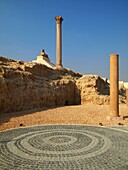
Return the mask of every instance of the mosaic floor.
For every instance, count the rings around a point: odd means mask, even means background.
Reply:
[[[35,126],[9,130],[0,132],[0,170],[37,170],[88,170],[128,170],[128,127],[97,127],[93,126],[71,125],[47,125],[43,126]]]

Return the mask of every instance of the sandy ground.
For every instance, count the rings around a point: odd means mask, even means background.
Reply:
[[[27,111],[11,113],[6,113],[0,114],[0,130],[3,130],[13,128],[17,128],[23,126],[41,125],[46,124],[78,124],[91,125],[95,125],[102,126],[100,125],[107,126],[118,125],[123,124],[124,126],[127,125],[128,127],[128,106],[124,105],[120,105],[120,116],[124,116],[126,118],[123,120],[112,120],[110,121],[106,119],[107,115],[109,115],[109,106],[107,105],[78,105],[76,106],[69,106],[53,108],[45,108],[38,110]]]

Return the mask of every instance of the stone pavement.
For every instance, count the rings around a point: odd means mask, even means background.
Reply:
[[[72,125],[45,125],[43,126],[37,126],[8,130],[0,132],[0,170],[89,170],[128,170],[128,127],[119,126],[117,127],[98,127],[94,126]]]

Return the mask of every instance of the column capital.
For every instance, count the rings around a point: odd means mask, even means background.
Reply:
[[[62,16],[55,16],[56,23],[58,24],[62,23],[63,19]]]
[[[119,54],[110,54],[110,58],[112,56],[119,56]]]

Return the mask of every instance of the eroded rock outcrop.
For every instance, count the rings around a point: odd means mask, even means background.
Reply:
[[[76,104],[109,104],[109,84],[103,79],[96,75],[85,75],[83,76],[70,70],[64,68],[58,69],[52,69],[45,66],[41,64],[33,63],[26,63],[22,61],[17,61],[10,59],[5,58],[0,56],[0,112],[11,112],[15,111],[26,110],[36,108],[51,106],[69,105]],[[120,103],[125,103],[125,90],[121,91],[120,89],[121,98],[120,96]]]
[[[74,104],[75,95],[75,79],[82,76],[80,74],[72,72],[71,70],[63,69],[58,69],[54,70],[47,67],[41,64],[31,63],[25,63],[22,61],[16,61],[0,57],[1,62],[0,71],[0,112],[7,112],[25,110],[42,107],[51,106],[56,106],[63,105]]]
[[[80,92],[81,100],[81,104],[97,104],[101,105],[105,104],[109,104],[110,100],[110,84],[99,76],[97,75],[84,75],[76,81],[76,85]],[[119,91],[120,96],[119,97],[119,103],[125,103],[126,96],[125,95],[125,90],[126,89],[122,88]]]
[[[108,84],[102,79],[97,75],[85,75],[83,76],[77,80],[76,84],[78,88],[80,91],[81,100],[81,104],[108,104],[109,102],[109,84]]]

